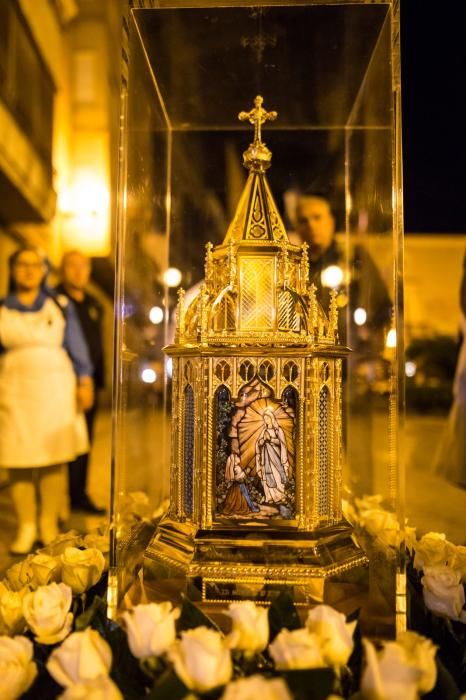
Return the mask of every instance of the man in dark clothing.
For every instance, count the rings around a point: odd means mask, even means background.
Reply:
[[[373,493],[376,481],[376,452],[373,446],[379,438],[379,428],[375,418],[380,410],[379,392],[381,387],[388,392],[389,369],[384,354],[386,335],[391,326],[392,304],[385,283],[371,257],[363,245],[359,244],[344,246],[335,238],[335,222],[329,202],[325,197],[313,195],[302,195],[297,202],[296,217],[296,230],[302,241],[309,245],[310,268],[310,279],[317,287],[317,297],[327,314],[332,288],[337,291],[339,341],[353,350],[343,365],[343,394],[344,428],[343,437],[347,463],[350,467],[347,476],[349,485],[360,493]]]
[[[102,332],[103,310],[101,305],[97,299],[86,291],[89,280],[91,269],[90,261],[86,256],[77,250],[67,252],[63,257],[61,268],[62,282],[57,288],[57,292],[66,295],[74,304],[88,347],[94,369],[93,376],[95,392],[104,387],[104,362]],[[92,514],[104,514],[106,510],[96,507],[87,494],[86,487],[89,458],[89,452],[79,457],[68,465],[69,475],[70,504],[72,509]],[[92,444],[97,405],[95,400],[92,408],[85,413],[89,436],[89,444]]]
[[[392,305],[386,286],[377,268],[369,254],[362,245],[355,245],[349,255],[335,240],[335,221],[328,200],[322,196],[312,195],[302,195],[298,200],[296,214],[296,230],[303,242],[308,243],[310,260],[310,279],[317,287],[317,298],[328,313],[331,289],[336,289],[338,293],[337,300],[339,308],[339,334],[341,343],[350,345],[354,350],[377,354],[383,351],[386,332],[391,323]]]

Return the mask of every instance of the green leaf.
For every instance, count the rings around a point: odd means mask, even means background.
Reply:
[[[269,609],[268,615],[270,631],[270,641],[272,641],[283,628],[290,630],[294,630],[302,627],[297,610],[294,604],[292,595],[288,591],[284,591],[274,600]]]
[[[113,660],[111,672],[111,676],[120,689],[125,699],[126,700],[141,700],[145,695],[146,689],[154,682],[146,676],[141,669],[139,662],[131,653],[129,648],[126,634],[124,630],[120,627],[111,622],[111,626],[107,630],[106,639],[112,650]]]
[[[328,696],[335,692],[338,688],[337,679],[333,670],[329,668],[319,668],[317,669],[287,671],[282,674],[295,700],[327,700]]]
[[[75,627],[76,631],[80,631],[89,626],[93,626],[92,624],[97,616],[104,616],[106,620],[106,602],[98,596],[95,596],[91,604],[75,621]]]
[[[424,700],[458,700],[461,693],[452,676],[437,656],[436,660],[437,668],[437,675],[436,684],[432,691],[427,694],[422,696]]]
[[[189,694],[189,690],[177,676],[173,669],[168,670],[156,681],[148,695],[145,696],[146,700],[182,700]]]
[[[348,623],[355,621],[359,621],[360,613],[361,608],[357,608],[357,609],[353,611],[348,615],[346,619]]]
[[[177,631],[180,632],[195,628],[200,626],[204,626],[217,631],[220,631],[218,627],[213,620],[212,620],[202,612],[199,608],[186,598],[184,597],[180,616],[177,622]]]

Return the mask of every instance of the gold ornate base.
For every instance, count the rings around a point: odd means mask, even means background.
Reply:
[[[252,529],[224,529],[200,530],[186,522],[178,522],[165,516],[144,555],[144,581],[152,590],[175,590],[203,603],[227,603],[239,600],[252,600],[268,605],[284,589],[292,589],[296,604],[308,605],[325,601],[335,603],[336,589],[341,597],[342,585],[351,596],[367,586],[365,570],[369,562],[352,537],[352,529],[345,523],[313,533],[281,530],[269,530],[265,533]]]

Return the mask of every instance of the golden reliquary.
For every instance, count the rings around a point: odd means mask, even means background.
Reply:
[[[145,554],[144,579],[168,586],[175,580],[204,602],[223,602],[247,598],[269,602],[284,587],[292,587],[296,600],[304,603],[325,599],[325,581],[334,581],[353,568],[365,564],[367,560],[353,540],[351,526],[342,519],[341,502],[342,470],[342,363],[349,350],[338,342],[336,297],[332,296],[327,315],[316,299],[316,288],[309,283],[308,245],[291,245],[265,176],[271,161],[271,153],[261,139],[261,126],[278,115],[264,110],[262,97],[257,96],[253,110],[238,115],[254,124],[255,138],[243,155],[249,177],[224,240],[220,245],[207,244],[204,281],[196,298],[185,309],[183,289],[179,293],[175,342],[164,350],[173,360],[172,448],[170,471],[170,506]]]

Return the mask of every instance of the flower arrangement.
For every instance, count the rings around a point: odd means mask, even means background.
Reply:
[[[313,607],[302,621],[288,593],[281,593],[268,609],[249,602],[232,603],[225,612],[231,618],[231,631],[226,635],[194,604],[185,599],[178,609],[169,602],[140,604],[122,613],[117,622],[108,619],[104,601],[109,540],[103,532],[82,537],[76,531],[63,535],[48,547],[10,568],[0,586],[0,697],[6,700],[59,698],[65,700],[138,700],[142,698],[165,700],[204,698],[211,700],[341,700],[346,697],[355,700],[458,700],[465,689],[465,606],[466,547],[452,545],[440,533],[429,533],[418,540],[412,530],[410,542],[408,631],[401,634],[396,641],[374,643],[361,637],[357,618],[351,619],[324,603]],[[366,528],[379,546],[397,548],[402,538],[395,520],[383,509],[381,499],[372,497],[346,504],[347,516],[357,528]]]

